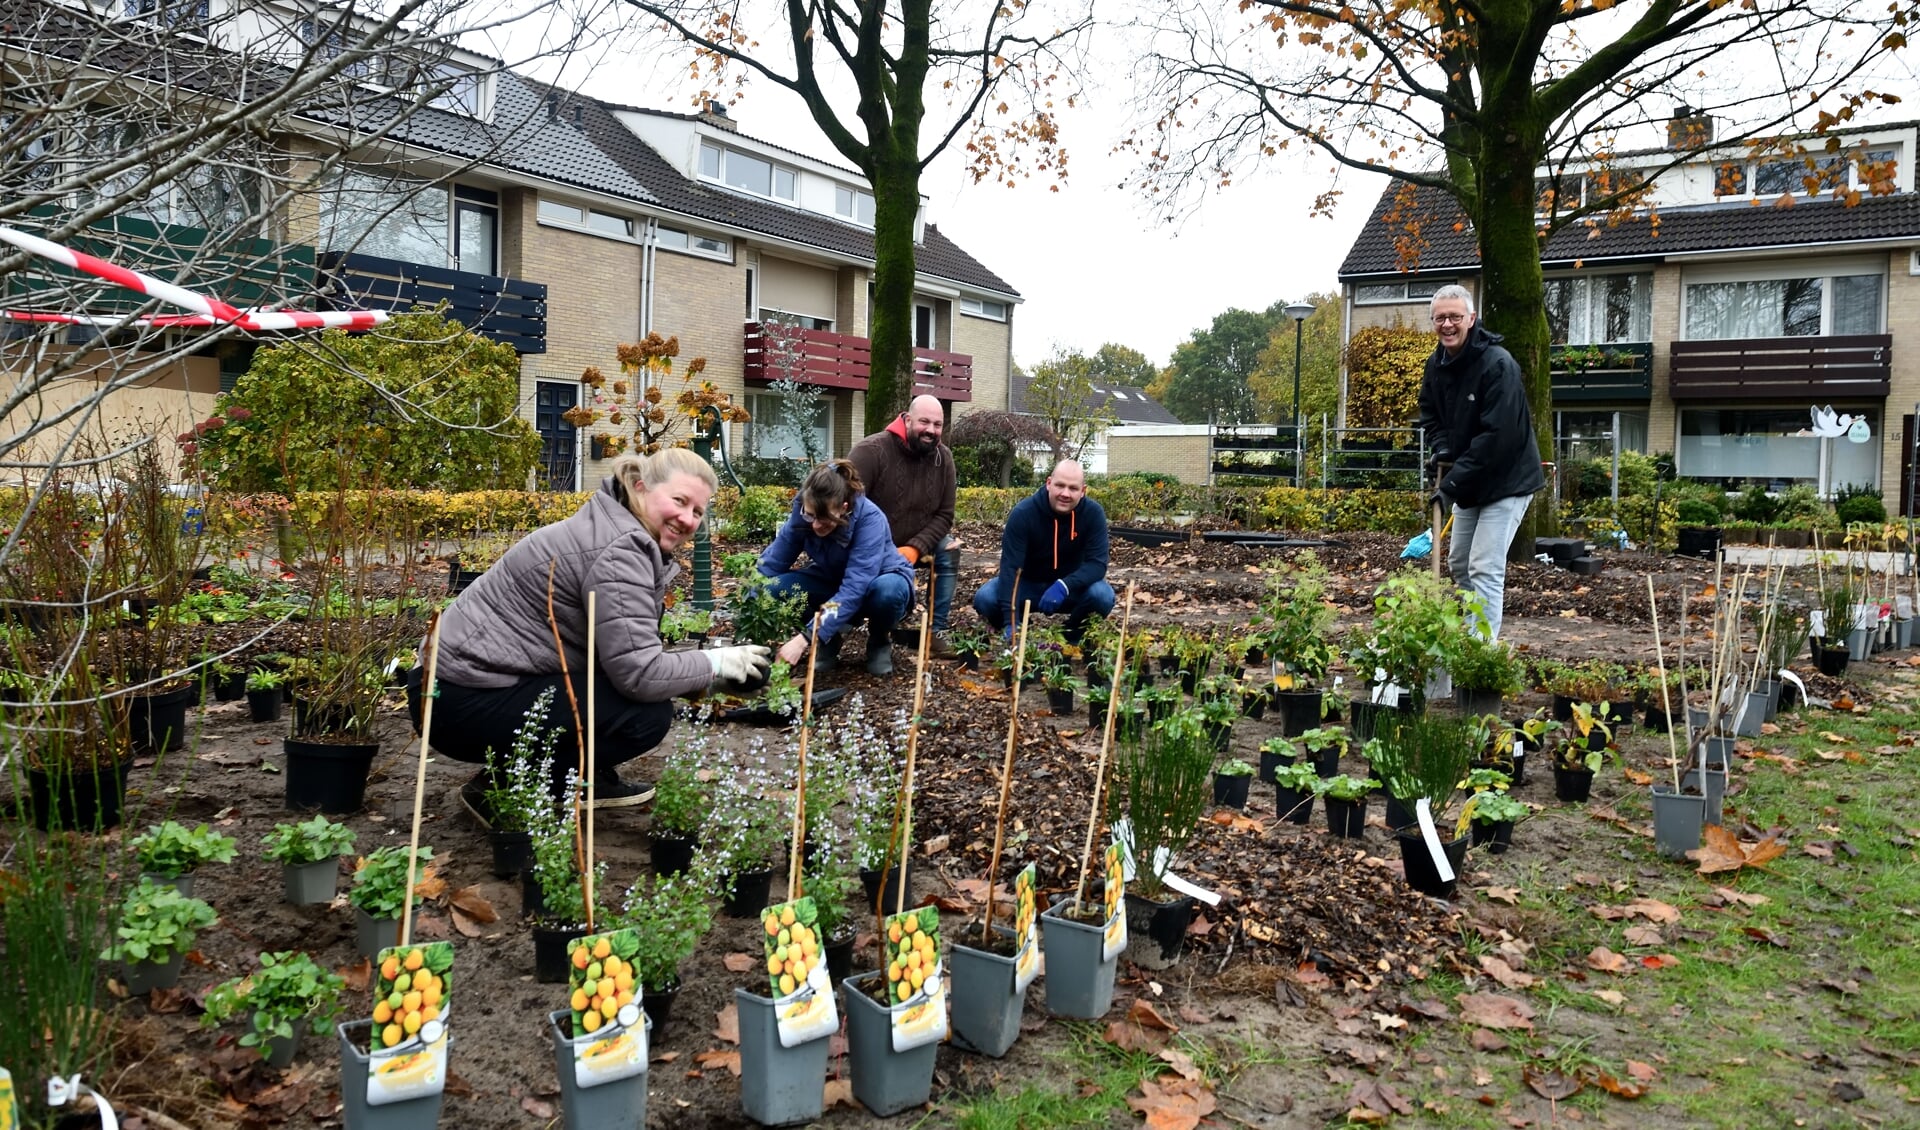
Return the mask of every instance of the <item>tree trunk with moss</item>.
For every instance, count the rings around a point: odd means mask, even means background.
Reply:
[[[871,351],[871,370],[865,405],[865,431],[870,434],[884,429],[905,409],[914,388],[913,298],[916,269],[916,252],[913,235],[918,207],[918,164],[903,145],[906,159],[876,166],[869,175],[875,191],[875,252],[874,293],[869,330]]]

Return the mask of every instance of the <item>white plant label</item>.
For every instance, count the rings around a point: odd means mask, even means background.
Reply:
[[[1799,695],[1799,701],[1805,705],[1809,700],[1807,689],[1802,679],[1792,670],[1783,668],[1778,673],[1779,678],[1785,683],[1789,683],[1796,688]]]
[[[1826,634],[1824,618],[1824,610],[1814,609],[1809,612],[1809,634],[1816,637],[1824,638]]]
[[[1437,834],[1428,799],[1423,797],[1416,801],[1416,815],[1424,842],[1432,858],[1438,878],[1443,883],[1453,881],[1456,877]]]

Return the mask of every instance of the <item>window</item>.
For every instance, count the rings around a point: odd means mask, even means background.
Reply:
[[[580,207],[542,198],[538,201],[538,220],[585,227],[585,210]]]
[[[683,230],[661,226],[656,229],[656,243],[659,247],[722,260],[731,261],[730,241],[699,233],[690,233]]]
[[[444,267],[454,262],[450,236],[450,202],[448,188],[368,170],[348,168],[337,171],[320,194],[320,245],[327,250],[351,251],[402,261]]]
[[[1713,193],[1716,197],[1747,194],[1747,171],[1744,163],[1720,163],[1715,169]]]
[[[1549,278],[1545,280],[1544,296],[1551,343],[1579,345],[1650,341],[1651,274],[1618,274]]]
[[[793,326],[803,329],[821,331],[832,331],[835,324],[832,319],[809,315],[799,314],[768,307],[762,307],[759,312],[759,321],[766,323]]]
[[[1007,321],[1007,305],[1003,302],[963,297],[960,301],[961,313],[971,316],[1000,321]]]
[[[871,227],[874,222],[875,201],[872,193],[855,189],[845,186],[836,186],[836,214],[863,226]]]
[[[626,239],[635,239],[634,220],[594,210],[589,212],[587,226],[593,231]]]
[[[748,409],[752,418],[747,428],[747,446],[751,455],[760,458],[807,459],[808,451],[804,433],[809,428],[806,420],[788,421],[786,407],[780,394],[755,392],[748,395]],[[813,450],[823,454],[831,452],[834,399],[829,395],[816,395],[811,403],[813,418],[811,429],[816,446]]]
[[[1680,412],[1681,440],[1676,454],[1678,475],[1714,482],[1730,490],[1755,481],[1776,492],[1798,483],[1813,484],[1823,495],[1846,483],[1875,484],[1879,482],[1880,448],[1879,412],[1873,408],[1836,406],[1836,412],[1865,419],[1869,428],[1862,443],[1848,437],[1821,439],[1811,435],[1809,408],[1684,409]]]
[[[455,186],[454,269],[480,274],[498,275],[498,198],[495,192],[468,186]]]
[[[720,181],[730,187],[756,195],[790,201],[797,198],[797,176],[794,170],[743,152],[703,143],[701,150],[700,169],[703,177]]]
[[[136,187],[149,175],[150,167],[142,162],[103,178],[95,169],[101,162],[139,151],[153,134],[142,122],[90,116],[59,132],[45,131],[22,147],[29,190],[52,187],[57,178],[85,185],[76,196],[83,207],[105,200],[115,202],[117,213],[162,224],[176,224],[231,234],[251,234],[258,222],[253,218],[260,206],[260,177],[255,165],[264,159],[246,144],[237,142],[215,160],[193,165],[165,183],[151,186],[140,196]]]
[[[1685,287],[1687,340],[1719,340],[1880,333],[1883,281],[1880,275],[1861,275],[1691,283]]]
[[[1381,304],[1420,301],[1428,299],[1441,288],[1456,283],[1455,279],[1427,279],[1386,283],[1361,284],[1355,288],[1355,301],[1360,304]]]
[[[209,18],[209,0],[124,0],[126,15],[130,18],[157,17],[160,22],[177,29],[191,29],[203,27]]]
[[[345,52],[349,46],[346,36],[347,21],[344,16],[328,19],[307,18],[300,22],[300,41],[312,50],[317,60],[332,60]],[[369,79],[376,75],[376,59],[371,56],[364,56],[341,68],[339,73],[345,77],[355,79]]]
[[[1805,158],[1794,157],[1768,161],[1757,164],[1753,174],[1754,192],[1761,195],[1822,191],[1847,182],[1848,161],[1843,157]]]

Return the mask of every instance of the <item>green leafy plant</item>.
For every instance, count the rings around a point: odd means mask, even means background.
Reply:
[[[212,831],[208,824],[203,823],[192,829],[170,820],[154,826],[132,839],[130,845],[143,872],[165,879],[174,879],[210,862],[227,863],[235,857],[236,840]]]
[[[843,936],[859,918],[862,910],[859,895],[862,889],[857,866],[847,845],[836,840],[816,841],[806,874],[805,891],[815,902],[821,938],[831,941]]]
[[[806,596],[796,589],[783,597],[772,588],[772,579],[755,572],[742,580],[731,601],[731,629],[736,642],[754,643],[776,647],[807,627]]]
[[[1475,793],[1490,791],[1506,791],[1511,787],[1512,779],[1510,774],[1500,769],[1487,767],[1470,768],[1464,779],[1460,782],[1460,786]]]
[[[663,613],[660,623],[660,634],[664,643],[677,643],[696,635],[703,635],[711,630],[712,616],[709,610],[700,608],[689,602],[676,602]]]
[[[548,788],[559,735],[558,729],[547,724],[556,696],[554,688],[546,688],[538,695],[525,714],[503,767],[490,747],[485,754],[484,798],[491,811],[493,829],[500,832],[528,832],[528,814],[551,805]]]
[[[1604,762],[1604,752],[1614,736],[1608,720],[1613,717],[1611,704],[1604,701],[1597,703],[1574,703],[1572,709],[1572,718],[1567,726],[1576,740],[1565,741],[1556,749],[1555,762],[1560,767],[1571,770],[1584,769],[1597,772]],[[1604,740],[1597,748],[1592,744],[1591,735],[1596,733],[1600,734]]]
[[[1230,758],[1219,765],[1213,770],[1217,774],[1223,776],[1251,776],[1255,771],[1255,767],[1240,758]]]
[[[784,662],[775,660],[769,667],[766,686],[759,697],[761,707],[774,714],[786,717],[793,717],[799,713],[803,704],[804,686],[794,683],[791,666]]]
[[[1202,720],[1196,712],[1181,710],[1152,725],[1139,740],[1120,744],[1116,759],[1117,776],[1109,795],[1109,820],[1125,816],[1130,827],[1132,852],[1137,863],[1138,889],[1143,896],[1157,899],[1164,888],[1164,868],[1189,841],[1211,796],[1209,778],[1214,750]]]
[[[960,656],[976,659],[988,653],[992,646],[991,636],[984,627],[975,626],[950,630],[948,634],[948,642]]]
[[[1468,771],[1472,760],[1487,740],[1478,717],[1463,719],[1423,714],[1406,714],[1388,721],[1374,743],[1370,743],[1369,763],[1374,774],[1384,781],[1390,793],[1410,808],[1424,798],[1438,821]]]
[[[1529,812],[1525,804],[1500,791],[1490,790],[1478,793],[1469,801],[1471,820],[1481,824],[1493,824],[1511,821],[1516,822],[1525,818]]]
[[[1321,753],[1331,749],[1338,749],[1341,756],[1345,756],[1349,747],[1349,737],[1345,727],[1335,726],[1310,728],[1299,737],[1299,743],[1312,753]]]
[[[756,575],[758,559],[757,555],[751,552],[737,552],[724,555],[720,562],[723,575],[734,580],[747,581]]]
[[[241,1009],[251,1009],[250,1027],[237,1040],[241,1046],[259,1046],[272,1039],[291,1039],[298,1021],[306,1020],[311,1034],[321,1034],[339,1010],[338,1003],[345,980],[314,962],[307,954],[291,952],[263,952],[258,955],[258,970],[215,986],[206,994],[202,1027],[211,1028],[225,1022]]]
[[[1298,761],[1299,751],[1294,742],[1283,736],[1275,736],[1263,740],[1259,748],[1260,753],[1274,755],[1282,759],[1285,764],[1292,764]]]
[[[1518,729],[1520,735],[1530,747],[1537,750],[1544,749],[1552,735],[1563,728],[1562,723],[1552,717],[1545,709],[1541,709],[1522,721]]]
[[[157,884],[144,875],[137,885],[129,889],[121,905],[113,940],[101,954],[102,959],[134,963],[144,962],[163,963],[189,951],[198,932],[214,925],[218,919],[211,906],[204,901],[181,895],[171,884]]]
[[[1320,779],[1314,765],[1309,762],[1296,762],[1277,766],[1274,771],[1274,782],[1276,787],[1302,793],[1317,792]]]
[[[1336,615],[1327,595],[1329,574],[1313,552],[1306,551],[1298,555],[1289,569],[1269,577],[1258,615],[1261,625],[1253,637],[1291,678],[1282,690],[1320,684],[1338,655],[1332,641]]]
[[[706,792],[696,774],[695,766],[685,754],[683,747],[677,747],[674,753],[668,757],[659,776],[653,808],[653,829],[686,837],[697,836],[703,823],[707,806]]]
[[[358,860],[349,896],[349,903],[376,920],[398,919],[405,905],[408,867],[408,851],[404,845],[393,845],[376,850]],[[432,847],[423,846],[418,850],[413,899],[419,901],[421,887],[429,884],[433,878],[433,869],[425,865],[432,859]]]
[[[280,671],[262,668],[257,668],[247,673],[246,688],[249,692],[281,689],[287,680],[285,674]]]
[[[1371,678],[1375,668],[1384,670],[1388,680],[1418,695],[1435,672],[1448,668],[1460,652],[1473,621],[1459,594],[1421,568],[1411,567],[1388,578],[1375,595],[1372,631],[1364,636],[1354,657],[1356,668]]]
[[[694,951],[712,926],[712,912],[707,893],[713,876],[695,869],[664,878],[652,874],[639,878],[627,893],[624,908],[616,917],[618,925],[634,930],[639,945],[632,959],[636,979],[648,992],[669,989],[679,982],[679,967]]]
[[[1497,692],[1504,696],[1517,694],[1525,689],[1524,665],[1508,643],[1501,641],[1489,641],[1470,631],[1459,642],[1459,648],[1447,666],[1456,688],[1474,692]]]
[[[355,840],[355,833],[345,825],[333,822],[323,815],[317,814],[305,821],[277,824],[263,839],[266,858],[291,866],[305,865],[340,856],[352,851]]]
[[[1315,791],[1319,795],[1349,803],[1360,800],[1371,790],[1380,786],[1381,782],[1373,777],[1361,778],[1346,774],[1340,774],[1326,778],[1315,777],[1314,784]]]

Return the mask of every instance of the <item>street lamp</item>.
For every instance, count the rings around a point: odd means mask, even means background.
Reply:
[[[1297,431],[1299,425],[1301,358],[1302,335],[1304,320],[1314,312],[1315,307],[1307,303],[1292,303],[1284,308],[1285,314],[1296,322],[1296,345],[1294,363],[1294,378],[1291,422]]]

